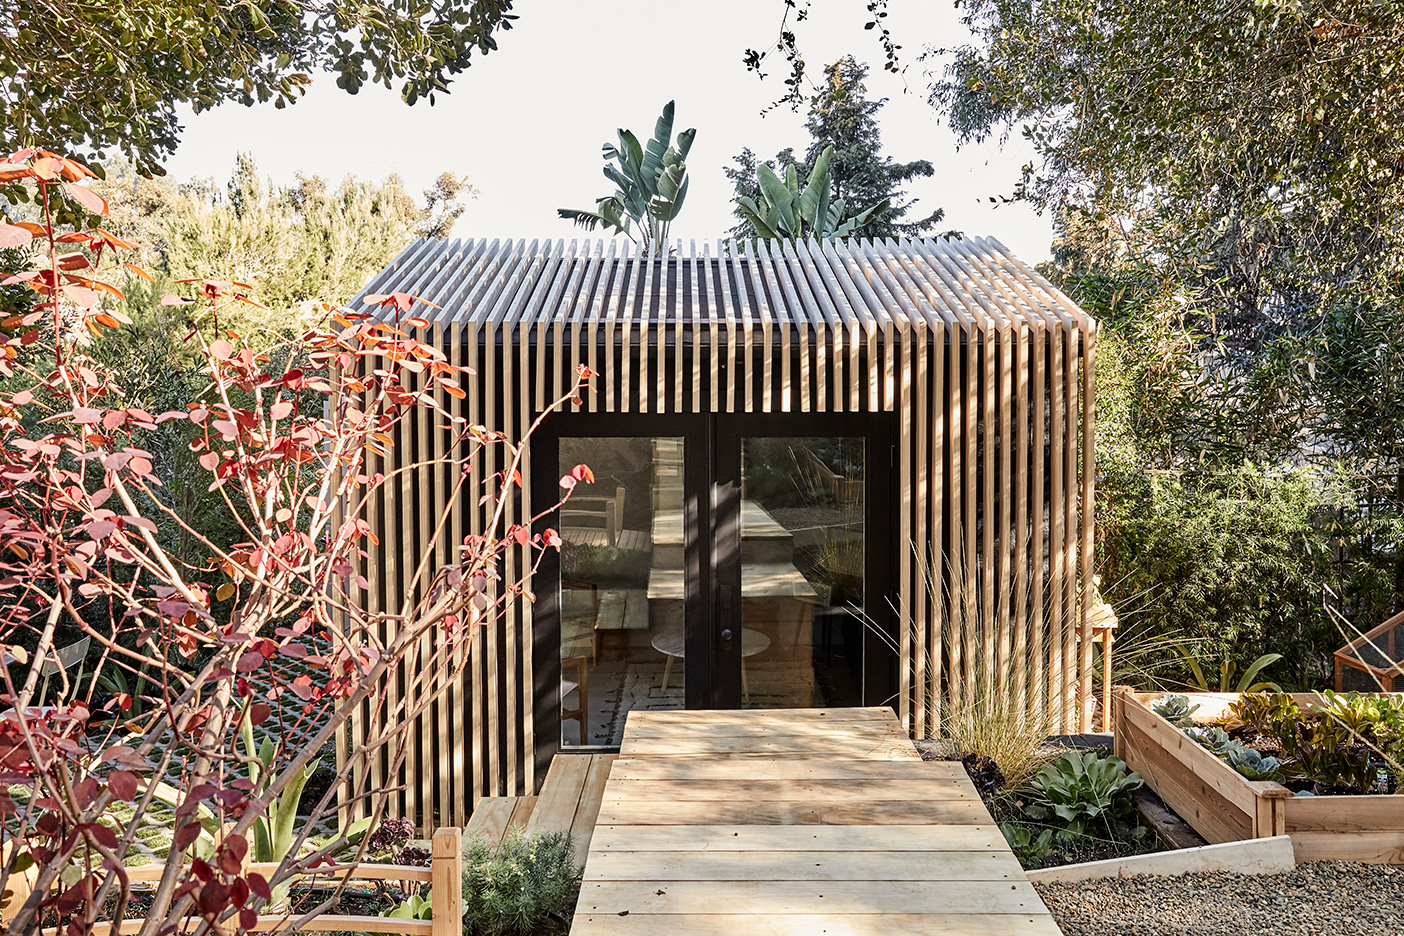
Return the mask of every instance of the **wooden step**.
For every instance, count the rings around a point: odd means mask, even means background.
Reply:
[[[510,828],[527,827],[537,801],[537,796],[502,796],[480,798],[474,808],[468,825],[464,832],[464,839],[469,840],[477,836],[485,837],[493,847],[500,845]]]
[[[589,848],[605,787],[616,754],[600,755],[560,753],[553,760],[527,827],[527,833],[569,831],[573,834],[576,859],[583,862]]]

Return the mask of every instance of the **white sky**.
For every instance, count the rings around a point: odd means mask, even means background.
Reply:
[[[719,0],[687,5],[656,0],[527,0],[517,4],[518,26],[498,36],[499,50],[476,61],[451,84],[451,93],[407,108],[395,92],[374,85],[351,97],[336,87],[333,75],[317,75],[305,98],[285,110],[229,104],[186,120],[181,146],[166,167],[174,178],[228,178],[238,151],[251,151],[262,171],[283,185],[298,171],[337,181],[348,174],[376,180],[397,171],[417,194],[446,169],[466,176],[481,192],[456,225],[456,237],[564,238],[592,236],[555,217],[557,207],[589,208],[613,187],[602,177],[600,147],[622,125],[646,140],[665,101],[677,99],[675,130],[698,128],[688,162],[691,181],[687,201],[672,230],[672,238],[714,240],[734,224],[724,166],[746,145],[766,159],[787,145],[802,151],[809,142],[803,115],[781,109],[761,117],[760,110],[781,95],[786,63],[776,58],[763,83],[740,62],[745,47],[767,47],[775,36],[782,8],[781,0]],[[954,137],[926,102],[927,66],[915,60],[924,46],[954,47],[968,38],[949,0],[892,0],[889,21],[907,68],[901,77],[882,71],[883,54],[874,32],[864,32],[865,0],[815,0],[810,18],[796,27],[812,74],[821,77],[823,65],[850,53],[874,66],[867,83],[870,95],[890,98],[879,116],[885,152],[899,161],[930,159],[937,174],[909,185],[917,218],[943,205],[947,228],[996,237],[1029,263],[1047,259],[1052,226],[1025,205],[991,204],[990,197],[1009,194],[1030,151],[1017,135],[1002,150],[993,144],[956,149]]]

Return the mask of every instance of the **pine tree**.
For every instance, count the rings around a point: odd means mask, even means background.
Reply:
[[[903,197],[903,186],[914,178],[933,176],[934,168],[928,159],[902,163],[881,155],[882,143],[876,115],[887,99],[868,99],[864,81],[870,69],[848,55],[825,68],[825,85],[812,101],[806,126],[812,139],[802,159],[796,157],[793,148],[787,148],[763,163],[782,175],[786,166],[794,164],[798,175],[804,177],[823,148],[832,144],[835,149],[831,166],[832,198],[844,198],[851,213],[856,215],[888,198],[892,206],[853,232],[856,237],[908,237],[928,235],[944,218],[944,210],[939,208],[921,220],[904,220],[919,200]],[[743,196],[760,199],[756,171],[760,160],[748,147],[723,170],[734,187],[733,205]],[[730,233],[740,237],[753,235],[738,207],[734,212],[739,221]]]

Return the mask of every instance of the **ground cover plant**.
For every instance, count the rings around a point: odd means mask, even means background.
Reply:
[[[383,814],[389,791],[352,766],[383,753],[392,778],[404,760],[402,734],[466,665],[475,629],[496,626],[507,608],[534,597],[498,570],[509,550],[528,571],[560,537],[504,523],[504,508],[520,481],[521,446],[454,416],[440,401],[461,395],[464,372],[415,336],[417,298],[400,292],[365,299],[388,313],[383,321],[328,304],[323,322],[276,346],[255,349],[226,325],[228,309],[258,302],[239,282],[189,282],[162,304],[181,315],[200,377],[191,398],[158,414],[128,403],[120,380],[91,352],[123,327],[120,255],[133,245],[88,222],[108,209],[83,165],[52,152],[27,147],[0,161],[0,177],[39,207],[39,221],[0,225],[0,243],[22,250],[21,267],[4,285],[30,289],[30,301],[0,321],[0,637],[9,662],[0,672],[0,704],[14,710],[0,721],[0,820],[9,843],[0,866],[0,889],[30,888],[12,909],[8,932],[26,934],[59,924],[72,936],[105,929],[104,920],[136,917],[145,936],[203,925],[238,934],[261,924],[290,931],[338,904],[344,878],[288,913],[274,906],[300,872],[339,856],[365,857],[365,829]],[[368,609],[366,503],[398,478],[384,468],[397,422],[422,410],[463,440],[465,451],[501,447],[505,468],[476,492],[464,467],[443,515],[432,519],[420,555],[429,556],[458,498],[483,497],[494,513],[483,534],[467,536],[437,571],[422,564],[401,605]],[[226,540],[184,519],[181,489],[163,482],[159,466],[172,453],[150,441],[164,427],[175,427],[202,474],[198,483],[225,504],[234,533]],[[122,868],[154,824],[170,830],[158,883],[139,899]],[[73,672],[58,666],[48,686],[42,674],[65,633],[82,635],[96,647],[96,660]],[[322,763],[330,772],[313,803],[296,788],[316,776],[315,763],[351,718],[361,726],[354,746]],[[370,823],[319,829],[339,808],[364,812]],[[278,864],[268,875],[248,870],[246,862],[262,851]],[[565,491],[591,473],[581,465],[561,480]],[[173,547],[171,530],[195,546],[184,554]],[[591,375],[583,368],[569,399]]]
[[[1154,850],[1157,842],[1142,822],[1132,796],[1145,782],[1118,758],[1103,750],[1069,750],[1046,764],[1025,784],[986,799],[1010,846],[1026,869],[1123,856]]]
[[[1244,693],[1229,706],[1223,718],[1186,725],[1187,697],[1166,696],[1151,705],[1152,710],[1170,719],[1190,737],[1249,780],[1273,780],[1301,795],[1350,795],[1399,793],[1404,759],[1404,701],[1390,696],[1353,693],[1339,694],[1327,690],[1322,705],[1303,708],[1289,694],[1265,692]]]

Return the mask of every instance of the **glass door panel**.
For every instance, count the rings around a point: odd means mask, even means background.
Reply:
[[[861,437],[742,437],[740,502],[741,682],[743,708],[835,707],[862,704],[865,564],[865,440]]]
[[[558,514],[563,543],[560,564],[561,745],[620,745],[628,712],[635,710],[675,709],[684,707],[685,532],[683,486],[684,442],[682,438],[612,437],[561,437],[558,468],[562,477],[578,464],[590,465],[595,482],[578,484]]]

